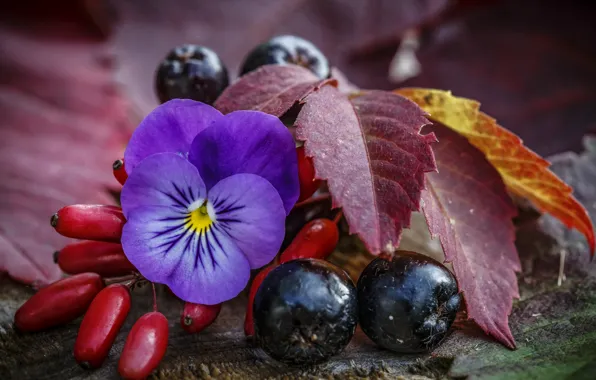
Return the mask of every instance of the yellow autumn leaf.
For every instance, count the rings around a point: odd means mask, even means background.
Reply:
[[[483,152],[488,160],[499,172],[508,188],[514,193],[530,200],[543,212],[548,212],[570,228],[575,228],[586,236],[590,249],[590,255],[594,254],[595,240],[592,222],[586,210],[572,195],[572,189],[549,169],[550,163],[525,146],[519,137],[497,124],[496,120],[480,111],[480,103],[473,100],[454,96],[448,91],[418,88],[403,88],[395,91],[399,95],[409,98],[430,114],[430,118],[443,124],[464,136],[476,147]]]

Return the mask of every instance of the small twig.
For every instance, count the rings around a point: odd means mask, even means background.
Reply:
[[[331,194],[328,193],[314,197],[309,198],[301,202],[295,204],[293,208],[297,208],[302,207],[307,205],[324,201],[329,199]]]
[[[563,249],[560,252],[560,263],[558,279],[557,284],[559,288],[566,279],[566,277],[564,273],[564,267],[565,261],[566,251],[567,250]]]
[[[337,225],[343,216],[343,210],[342,212],[341,208],[335,216],[333,220],[333,222]]]
[[[157,298],[155,286],[155,283],[151,282],[153,295],[153,311],[156,312],[158,311],[157,304]]]

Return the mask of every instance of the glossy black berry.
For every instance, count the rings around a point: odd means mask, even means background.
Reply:
[[[157,94],[161,103],[177,98],[193,99],[211,105],[229,84],[228,71],[216,53],[210,49],[202,46],[192,45],[183,45],[173,49],[160,64],[157,69],[155,85]]]
[[[273,38],[267,42],[257,46],[254,50],[251,51],[245,59],[240,72],[241,76],[264,65],[271,64],[294,64],[302,66],[310,70],[321,79],[327,79],[330,75],[330,66],[328,61],[324,54],[311,42],[299,37],[290,35],[281,35]]]
[[[421,254],[407,251],[398,251],[392,261],[379,258],[374,260],[365,268],[358,281],[359,320],[362,329],[369,338],[382,347],[401,353],[413,353],[431,350],[437,346],[446,335],[460,307],[461,298],[454,276],[439,262]]]
[[[312,259],[300,259],[284,263],[269,273],[259,288],[254,301],[254,319],[255,335],[258,343],[271,357],[287,364],[298,365],[320,363],[341,352],[349,342],[353,335],[357,324],[357,309],[356,288],[347,274],[339,268],[325,261]]]

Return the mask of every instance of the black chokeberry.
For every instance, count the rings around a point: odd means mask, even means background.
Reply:
[[[177,98],[193,99],[211,105],[229,84],[228,71],[216,53],[210,49],[202,46],[187,44],[174,48],[159,65],[156,72],[155,86],[158,97],[161,103]]]
[[[353,335],[357,324],[357,307],[356,288],[347,274],[341,269],[325,261],[313,259],[299,259],[282,264],[269,273],[259,288],[253,304],[255,335],[258,343],[271,357],[287,364],[298,365],[320,363],[341,352],[349,342]]]
[[[290,35],[281,35],[273,38],[267,42],[259,45],[249,53],[241,67],[240,75],[241,76],[258,68],[264,65],[273,64],[294,64],[302,66],[310,70],[321,79],[327,79],[330,75],[330,66],[328,61],[324,54],[311,42],[299,37]]]
[[[461,299],[454,276],[438,261],[418,253],[406,251],[397,251],[392,261],[379,258],[374,260],[365,268],[358,281],[359,320],[362,329],[369,338],[382,347],[401,353],[412,353],[428,351],[436,347],[446,335],[460,307]]]

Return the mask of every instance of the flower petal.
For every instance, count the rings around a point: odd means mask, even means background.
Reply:
[[[196,135],[217,120],[223,117],[221,113],[211,106],[188,99],[174,99],[163,104],[154,109],[139,125],[135,130],[129,142],[124,155],[126,172],[130,174],[135,167],[145,158],[156,153],[168,152],[177,153],[187,157],[191,144]]]
[[[266,180],[254,174],[237,174],[219,181],[209,192],[208,198],[215,212],[215,224],[227,232],[244,254],[249,262],[251,268],[258,268],[270,262],[276,255],[284,238],[285,230],[285,212],[282,201],[276,189]]]
[[[139,207],[132,209],[123,228],[121,243],[125,254],[129,260],[149,281],[161,283],[165,283],[187,251],[188,240],[195,234],[184,226],[188,214],[169,207],[159,206],[151,207]]]
[[[206,189],[197,169],[186,159],[174,153],[158,153],[144,159],[129,176],[123,187],[121,195],[121,203],[125,218],[135,207],[152,206],[165,206],[181,212],[187,212],[189,205],[206,197]]]
[[[246,286],[250,277],[250,265],[243,253],[221,227],[214,224],[205,232],[201,234],[195,233],[188,250],[168,278],[166,283],[179,298],[189,302],[211,305],[220,303],[236,297]]]
[[[198,168],[208,190],[221,180],[234,174],[249,173],[258,175],[269,181],[277,190],[283,202],[286,214],[290,212],[299,196],[299,183],[297,169],[297,158],[295,144],[290,132],[277,117],[256,111],[235,111],[216,121],[208,128],[199,133],[192,143],[188,159]]]

